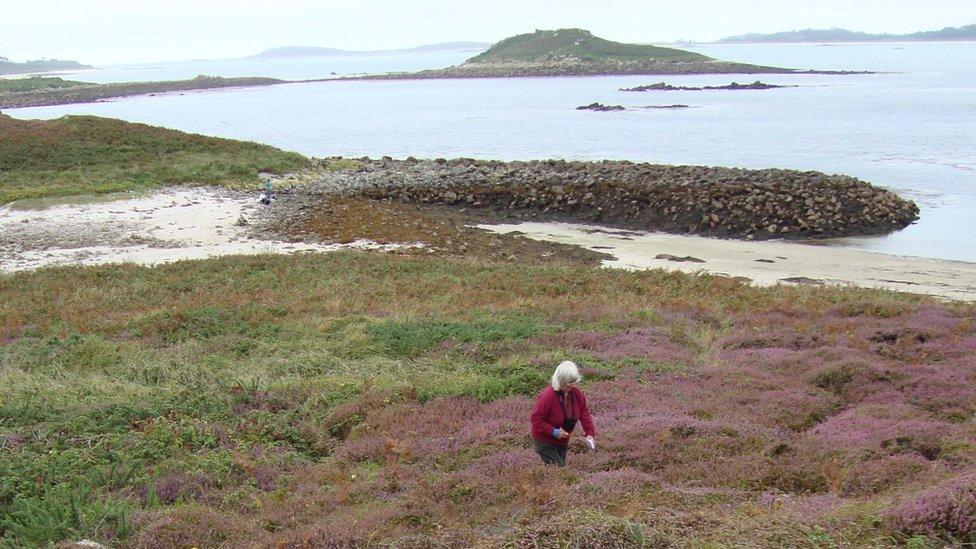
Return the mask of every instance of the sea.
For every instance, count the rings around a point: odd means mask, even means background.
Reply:
[[[510,160],[547,159],[588,160],[619,159],[640,162],[808,170],[851,175],[892,190],[919,203],[921,219],[908,228],[883,237],[832,239],[827,244],[896,255],[976,262],[976,62],[976,42],[965,43],[693,45],[681,46],[723,60],[805,69],[874,72],[869,74],[622,76],[429,80],[338,81],[338,76],[438,68],[460,63],[477,52],[462,50],[336,55],[304,58],[197,61],[118,66],[63,74],[67,78],[95,82],[111,82],[182,79],[202,74],[221,76],[268,76],[291,80],[322,79],[326,81],[133,97],[96,103],[3,111],[18,118],[50,119],[69,114],[89,114],[157,125],[201,134],[255,141],[313,156],[453,158],[458,157]],[[758,81],[791,87],[759,91],[706,91],[624,92],[619,89],[663,81],[676,86],[722,85]],[[617,112],[578,111],[575,107],[596,102],[627,107]],[[675,110],[649,106],[688,105]]]

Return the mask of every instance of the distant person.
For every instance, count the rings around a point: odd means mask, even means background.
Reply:
[[[556,368],[551,379],[551,384],[541,391],[531,416],[532,435],[536,451],[544,463],[565,466],[567,450],[571,435],[578,421],[582,424],[586,437],[586,443],[590,449],[595,449],[595,428],[584,396],[578,385],[581,379],[577,365],[570,361],[563,361]]]
[[[264,185],[264,190],[260,201],[262,204],[269,205],[274,197],[272,183],[270,179],[266,179]]]

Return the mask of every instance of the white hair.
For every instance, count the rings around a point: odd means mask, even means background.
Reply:
[[[551,379],[551,384],[554,390],[558,391],[562,390],[563,384],[576,383],[581,380],[577,365],[571,361],[562,361],[556,368]]]

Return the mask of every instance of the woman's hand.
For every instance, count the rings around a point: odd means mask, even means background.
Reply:
[[[570,434],[570,433],[563,429],[559,429],[556,439],[561,440],[569,438]]]

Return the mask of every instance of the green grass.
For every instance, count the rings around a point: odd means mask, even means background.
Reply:
[[[551,61],[567,58],[572,58],[584,61],[706,61],[711,59],[703,55],[682,50],[645,45],[617,43],[594,36],[588,31],[580,29],[560,29],[555,31],[545,30],[509,37],[495,44],[486,51],[468,60],[471,63],[510,62],[515,61],[528,62]]]
[[[82,86],[93,85],[85,82],[65,80],[59,77],[36,77],[9,79],[0,79],[0,93],[9,92],[19,92],[43,89],[59,89]]]
[[[536,322],[529,318],[495,319],[488,318],[464,323],[435,320],[429,320],[418,322],[407,322],[387,321],[371,325],[369,329],[369,334],[385,352],[397,357],[416,356],[437,344],[450,341],[456,343],[479,343],[515,339],[525,339],[539,332]]]
[[[25,199],[83,194],[98,194],[186,183],[237,186],[258,184],[258,172],[280,173],[305,169],[310,161],[300,155],[258,144],[196,135],[117,120],[86,116],[69,116],[49,121],[19,120],[0,114],[0,204]]]

